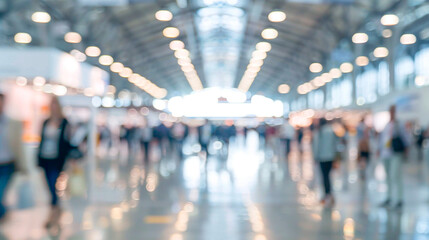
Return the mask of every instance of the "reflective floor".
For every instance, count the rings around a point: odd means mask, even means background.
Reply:
[[[369,167],[366,182],[361,181],[355,161],[345,161],[334,173],[334,186],[337,203],[333,208],[324,208],[319,204],[320,192],[320,175],[306,146],[302,155],[295,148],[287,160],[282,158],[277,145],[267,144],[266,148],[259,146],[257,133],[250,133],[247,139],[237,138],[231,142],[228,161],[224,161],[216,156],[209,157],[207,162],[197,154],[189,156],[182,162],[171,156],[153,163],[146,169],[142,166],[140,157],[133,158],[130,163],[120,157],[113,159],[106,157],[99,161],[93,199],[90,203],[81,196],[65,193],[62,201],[64,210],[59,227],[55,227],[47,231],[43,226],[48,213],[44,185],[37,173],[31,177],[35,198],[35,207],[11,211],[6,221],[1,224],[1,239],[87,239],[204,240],[230,239],[235,240],[272,240],[289,239],[293,240],[374,239],[392,240],[397,239],[429,239],[429,199],[427,165],[414,160],[408,162],[404,171],[405,181],[405,207],[401,210],[384,209],[377,206],[384,198],[385,190],[383,169],[375,159]],[[13,202],[13,197],[19,194],[19,186],[12,186],[9,202]],[[350,146],[349,154],[352,159],[355,149]]]

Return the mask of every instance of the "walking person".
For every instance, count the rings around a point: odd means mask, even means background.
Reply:
[[[144,152],[143,157],[144,155],[144,160],[143,162],[145,166],[149,166],[148,165],[150,162],[150,144],[153,138],[153,130],[149,125],[147,120],[145,118],[145,120],[141,129],[141,137],[140,141],[142,149]]]
[[[322,175],[323,184],[324,190],[324,195],[321,200],[321,204],[329,207],[334,205],[335,199],[332,193],[332,186],[330,176],[336,156],[337,150],[338,138],[335,134],[332,125],[326,119],[322,118],[319,123],[319,128],[315,134],[314,133],[313,148],[315,161],[319,163],[320,168]]]
[[[388,190],[387,195],[387,199],[380,205],[383,207],[393,206],[395,208],[401,208],[403,205],[403,191],[402,166],[410,145],[410,140],[406,131],[405,127],[400,125],[400,124],[396,119],[396,106],[391,106],[389,110],[390,114],[390,121],[383,130],[380,137],[380,141],[381,150],[378,155],[380,156],[384,165],[386,173],[386,181]]]
[[[13,121],[6,116],[4,109],[5,105],[5,96],[0,93],[0,220],[2,220],[6,214],[7,210],[3,203],[5,195],[6,190],[11,178],[15,168],[15,162],[19,156],[22,152],[20,148],[21,144],[21,134],[22,126],[16,127],[12,127]]]
[[[63,169],[68,155],[72,149],[72,145],[70,143],[70,130],[69,123],[63,114],[61,106],[58,98],[53,97],[50,104],[50,117],[43,123],[41,135],[41,140],[38,153],[38,165],[44,170],[46,179],[51,197],[51,209],[49,218],[46,224],[46,227],[50,227],[58,223],[61,212],[59,205],[59,200],[56,191],[55,185],[60,174]]]

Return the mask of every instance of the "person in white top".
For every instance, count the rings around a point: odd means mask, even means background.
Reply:
[[[295,135],[295,128],[289,123],[289,119],[285,119],[285,121],[283,125],[281,126],[280,131],[280,137],[282,142],[283,142],[286,152],[286,156],[288,156],[290,152],[290,144],[293,139]]]
[[[386,174],[386,181],[388,189],[387,198],[385,202],[380,205],[386,207],[391,205],[398,209],[403,206],[403,191],[402,168],[403,162],[408,150],[410,143],[405,127],[400,124],[396,119],[396,106],[390,106],[390,122],[385,127],[380,136],[380,145],[378,154],[381,158],[385,168]]]
[[[326,119],[322,118],[319,123],[319,129],[315,131],[313,139],[313,153],[315,161],[319,163],[322,175],[324,190],[324,196],[321,201],[322,204],[326,204],[327,206],[331,206],[334,204],[335,200],[332,194],[332,188],[330,176],[331,171],[333,167],[333,163],[336,156],[339,139],[335,134],[331,123],[329,123]]]

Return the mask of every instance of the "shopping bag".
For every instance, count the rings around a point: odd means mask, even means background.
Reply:
[[[81,197],[85,195],[86,193],[86,184],[84,172],[83,168],[79,166],[74,166],[71,172],[68,182],[68,189],[71,197],[72,196],[76,196]]]
[[[17,202],[17,208],[20,209],[26,209],[31,208],[35,206],[34,192],[32,184],[28,176],[22,176],[21,181],[18,185],[17,196],[18,197]]]

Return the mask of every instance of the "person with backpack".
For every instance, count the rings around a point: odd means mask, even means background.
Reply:
[[[390,114],[390,120],[381,133],[380,138],[380,149],[378,154],[381,158],[386,172],[386,181],[388,190],[387,195],[387,199],[380,205],[383,207],[393,206],[395,208],[401,208],[403,205],[403,186],[402,171],[403,161],[405,160],[410,142],[404,126],[400,125],[396,118],[396,106],[391,106],[389,110]]]

